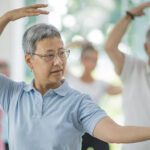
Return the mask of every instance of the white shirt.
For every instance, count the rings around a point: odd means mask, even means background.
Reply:
[[[133,57],[126,55],[125,56],[125,60],[123,69],[121,74],[121,78],[123,82],[124,86],[123,95],[123,109],[125,117],[125,124],[127,125],[146,126],[150,126],[150,69],[148,64],[143,61]],[[127,144],[123,146],[123,150],[149,150],[150,148],[150,142],[148,141],[146,142],[142,142],[134,144]]]
[[[94,82],[88,83],[83,82],[81,79],[74,76],[70,74],[69,74],[66,76],[67,80],[72,88],[76,89],[81,92],[86,94],[90,95],[92,99],[94,102],[94,103],[98,104],[101,100],[104,95],[105,93],[106,95],[107,90],[110,85],[108,83],[101,80],[95,80]]]

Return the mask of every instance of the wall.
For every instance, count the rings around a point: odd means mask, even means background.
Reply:
[[[11,78],[17,81],[22,81],[24,77],[24,68],[23,53],[21,45],[21,41],[23,32],[23,19],[21,19],[21,20],[13,22],[10,23],[4,31],[2,35],[1,34],[0,43],[0,50],[1,50],[0,54],[0,58],[2,58],[8,61],[10,65],[11,73]],[[23,4],[24,3],[20,0],[8,1],[10,0],[1,0],[0,11],[0,13],[1,15],[8,10],[15,9],[13,8],[21,7]]]

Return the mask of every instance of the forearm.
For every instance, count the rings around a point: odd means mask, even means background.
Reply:
[[[101,140],[105,141],[109,143],[133,143],[148,140],[150,140],[150,127],[145,127],[127,126],[121,126],[114,122],[111,118],[107,117],[106,117],[99,122],[98,122],[94,130],[93,135],[97,138]]]
[[[0,18],[0,34],[1,34],[6,26],[10,21],[14,21],[21,18],[29,16],[34,16],[41,15],[41,14],[45,15],[49,13],[48,11],[45,11],[39,8],[44,8],[48,6],[49,5],[43,4],[37,4],[29,6],[16,9],[9,11],[6,13],[1,17]]]
[[[122,87],[120,86],[116,86],[110,85],[107,90],[107,94],[112,95],[116,95],[121,93],[122,91]]]
[[[118,46],[127,29],[129,24],[130,24],[131,20],[132,20],[130,16],[127,15],[123,17],[115,26],[109,35],[108,39],[106,41],[105,47],[106,51],[109,50],[117,50],[118,48]]]
[[[4,15],[0,17],[0,36],[6,26],[10,21],[9,18],[8,13],[4,14]]]
[[[143,127],[127,126],[123,126],[125,127],[120,127],[120,128],[116,133],[114,136],[115,136],[114,141],[111,142],[113,143],[132,143],[148,140],[150,140],[150,128],[148,127]]]
[[[112,61],[115,67],[115,69],[116,73],[120,75],[121,72],[123,67],[124,61],[124,55],[118,48],[119,44],[127,29],[129,24],[130,24],[131,20],[132,20],[130,16],[127,15],[123,17],[115,26],[112,31],[109,35],[107,40],[106,41],[105,45],[105,49],[108,55]]]

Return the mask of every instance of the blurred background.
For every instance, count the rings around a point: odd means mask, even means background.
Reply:
[[[34,24],[43,22],[52,24],[58,28],[61,31],[64,42],[66,45],[71,42],[77,40],[87,39],[95,44],[99,52],[100,57],[99,58],[97,67],[93,73],[96,79],[101,79],[107,81],[116,85],[121,85],[121,82],[116,74],[115,74],[113,66],[111,62],[105,53],[103,47],[108,34],[114,25],[125,13],[129,8],[135,6],[140,3],[149,0],[11,0],[0,0],[1,3],[0,8],[0,14],[2,14],[8,10],[19,7],[37,3],[48,3],[49,7],[45,9],[50,11],[50,14],[48,16],[44,16],[32,17],[19,20],[12,24],[10,23],[5,30],[0,39],[0,50],[1,48],[0,58],[7,61],[10,67],[11,71],[11,77],[13,80],[30,82],[32,79],[32,74],[25,64],[24,59],[24,54],[21,43],[22,41],[22,36],[25,30],[29,27]],[[144,51],[143,44],[145,40],[145,35],[146,31],[149,27],[150,13],[148,9],[145,16],[141,18],[136,18],[132,23],[127,33],[119,46],[127,53],[133,54],[142,59],[147,59]],[[109,97],[107,94],[103,99],[102,103],[100,104],[113,119],[122,125],[124,120],[121,107],[121,95],[117,96]],[[79,59],[80,55],[80,49],[72,49],[69,59],[68,58],[69,63],[68,67],[69,67],[72,73],[78,76],[82,70]],[[111,150],[120,150],[121,145],[111,144]]]

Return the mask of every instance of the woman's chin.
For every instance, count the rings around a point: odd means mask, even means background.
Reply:
[[[57,85],[61,85],[60,84],[62,80],[62,76],[56,76],[50,79],[49,80],[49,84]]]

